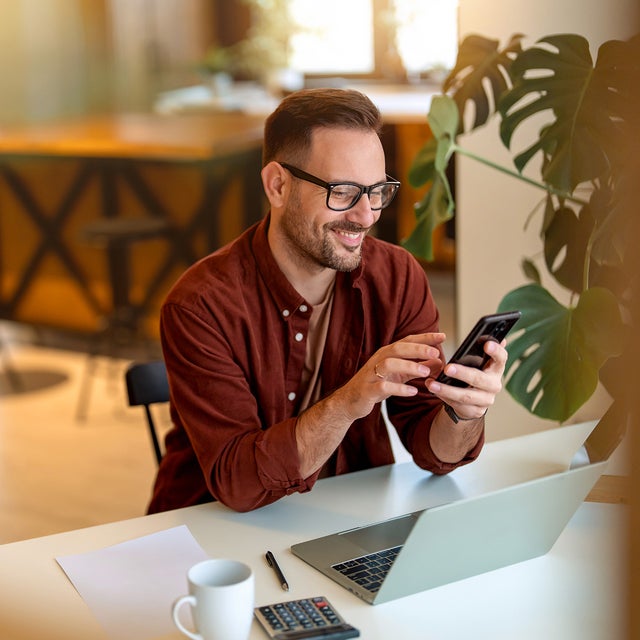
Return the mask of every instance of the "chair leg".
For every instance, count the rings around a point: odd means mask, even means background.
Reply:
[[[92,384],[96,366],[96,354],[89,354],[86,359],[78,400],[76,411],[76,420],[80,422],[85,422],[87,415],[87,411],[89,403]]]
[[[11,388],[15,391],[19,392],[24,390],[25,388],[24,384],[17,371],[12,364],[7,345],[3,336],[0,333],[0,356],[4,363],[4,369]]]
[[[144,407],[146,412],[150,434],[155,455],[158,465],[160,464],[162,457],[160,446],[150,408],[147,404]]]

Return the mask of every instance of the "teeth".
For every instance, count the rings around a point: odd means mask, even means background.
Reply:
[[[349,232],[343,231],[338,231],[339,234],[345,236],[349,238],[354,239],[358,238],[360,234],[358,233]]]

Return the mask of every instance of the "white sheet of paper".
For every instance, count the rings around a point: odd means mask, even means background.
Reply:
[[[186,526],[177,527],[87,553],[55,558],[88,606],[110,636],[119,640],[140,640],[165,635],[175,629],[171,616],[171,607],[176,598],[188,592],[187,572],[190,567],[208,557]]]

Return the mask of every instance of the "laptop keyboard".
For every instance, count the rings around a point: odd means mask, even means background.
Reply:
[[[402,546],[395,547],[363,556],[333,565],[331,567],[343,575],[352,580],[365,589],[373,593],[378,591],[391,566],[395,560]]]

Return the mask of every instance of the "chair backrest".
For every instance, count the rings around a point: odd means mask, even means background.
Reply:
[[[165,365],[162,360],[142,363],[134,363],[126,369],[125,377],[129,406],[144,406],[151,439],[158,465],[162,458],[162,454],[152,414],[150,408],[151,404],[169,402],[169,387]]]

